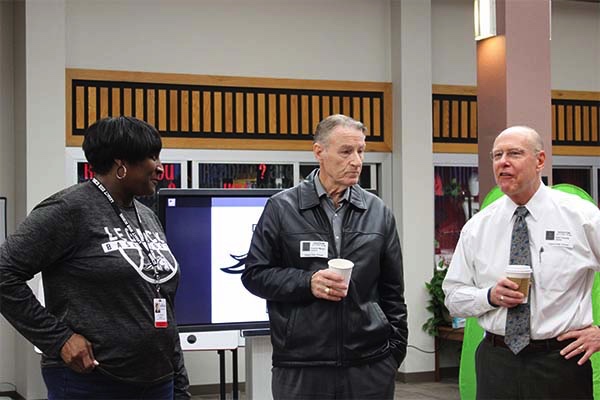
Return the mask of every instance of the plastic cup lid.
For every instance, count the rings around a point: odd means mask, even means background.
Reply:
[[[506,267],[506,272],[509,273],[532,273],[532,270],[530,266],[524,265],[510,265]]]

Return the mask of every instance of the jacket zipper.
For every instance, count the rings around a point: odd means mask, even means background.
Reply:
[[[345,306],[345,299],[342,299],[337,306],[337,314],[336,319],[339,335],[335,335],[337,347],[337,355],[336,366],[343,366],[343,347],[344,339],[343,334],[344,318],[343,318]],[[338,250],[335,240],[335,235],[333,228],[325,211],[319,206],[319,212],[323,218],[327,221],[330,240],[334,249],[334,256],[341,257],[341,249],[343,248],[344,234],[344,227],[349,217],[349,212],[352,211],[348,208],[345,213],[341,228],[340,249]],[[345,206],[349,207],[349,204]]]

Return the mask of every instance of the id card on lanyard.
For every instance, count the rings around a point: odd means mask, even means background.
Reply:
[[[154,322],[155,328],[164,328],[168,327],[167,314],[166,300],[163,298],[154,298]]]
[[[136,231],[131,226],[131,225],[117,205],[113,198],[103,184],[94,177],[92,182],[102,194],[104,194],[115,212],[125,226],[126,230],[130,236],[140,247],[149,259],[153,268],[155,284],[156,296],[153,300],[154,320],[154,324],[155,328],[168,328],[167,308],[166,299],[162,298],[160,294],[160,287],[158,269],[159,262],[157,258],[152,252],[144,237],[140,238]],[[140,218],[134,203],[133,204],[134,210],[141,230],[143,231],[143,226]]]

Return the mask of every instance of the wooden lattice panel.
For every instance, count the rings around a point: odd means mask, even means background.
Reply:
[[[564,155],[600,155],[600,93],[594,92],[568,91],[561,91],[553,90],[552,95],[552,136],[553,154]],[[477,153],[477,100],[475,87],[465,86],[433,85],[432,96],[433,147],[435,152]]]
[[[68,146],[80,146],[85,128],[98,119],[107,116],[125,115],[138,117],[154,125],[162,134],[164,147],[182,148],[267,149],[290,150],[309,150],[312,144],[312,134],[317,123],[326,116],[337,113],[345,114],[362,121],[368,128],[366,149],[376,151],[392,151],[391,84],[385,83],[225,77],[194,75],[67,69],[67,128],[66,141]]]

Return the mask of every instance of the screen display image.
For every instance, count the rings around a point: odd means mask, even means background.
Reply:
[[[177,323],[181,331],[204,331],[258,329],[268,327],[268,317],[265,300],[255,296],[246,290],[241,281],[241,276],[254,229],[261,215],[268,198],[279,190],[183,189],[164,189],[159,192],[159,216],[164,227],[169,245],[179,264],[181,275],[175,302]]]

